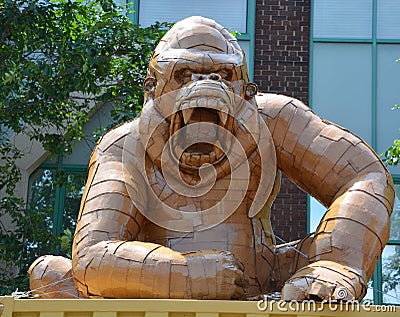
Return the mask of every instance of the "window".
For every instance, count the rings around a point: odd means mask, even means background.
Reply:
[[[310,61],[310,98],[309,103],[316,113],[329,120],[344,126],[359,135],[379,153],[387,149],[398,135],[400,113],[391,111],[391,107],[400,102],[400,91],[398,87],[398,77],[400,73],[400,63],[396,63],[396,59],[400,58],[400,2],[388,0],[314,0],[312,3]],[[384,251],[375,271],[367,296],[377,304],[400,304],[400,167],[389,167],[396,184],[396,204],[392,215],[391,234],[390,240]],[[309,231],[314,231],[326,209],[314,199],[310,197],[309,212]]]
[[[72,155],[66,155],[55,158],[49,158],[37,169],[31,174],[29,179],[28,202],[28,207],[44,214],[44,221],[43,225],[50,227],[55,235],[61,235],[66,228],[74,232],[81,199],[87,176],[87,166],[90,155],[96,144],[97,139],[92,136],[100,127],[105,127],[110,125],[112,121],[110,113],[113,106],[111,103],[106,103],[97,109],[88,122],[83,125],[83,132],[85,136],[81,141],[76,143]]]
[[[373,296],[378,298],[378,302],[385,304],[400,304],[400,177],[395,177],[395,204],[393,212],[391,216],[391,224],[390,239],[384,250],[379,264],[376,270],[375,277],[378,281],[381,277],[381,283],[377,283],[377,294]]]
[[[370,45],[366,44],[340,43],[322,43],[316,42],[314,46],[313,73],[313,108],[317,114],[349,129],[364,139],[366,142],[371,143],[372,139],[370,123],[372,119],[372,105],[371,96],[372,72],[369,66],[371,61],[372,51]]]
[[[207,17],[211,17],[219,23],[230,30],[242,33],[247,33],[246,17],[247,17],[247,0],[221,0],[217,1],[213,0],[191,1],[183,0],[173,0],[173,7],[171,1],[160,0],[156,1],[139,1],[139,24],[144,27],[150,26],[153,22],[157,20],[160,22],[167,21],[172,23],[190,16],[197,15],[201,15]],[[229,15],[225,13],[227,8],[229,8]]]
[[[313,7],[314,13],[314,37],[319,38],[351,38],[356,39],[371,38],[372,32],[372,0],[316,0]]]
[[[399,138],[398,130],[400,126],[400,111],[395,111],[391,110],[391,107],[396,104],[400,103],[399,81],[400,69],[400,62],[396,62],[396,59],[400,58],[400,44],[392,43],[377,43],[377,54],[376,93],[376,107],[377,116],[376,120],[377,144],[377,152],[380,153],[386,150],[392,143],[395,137]],[[400,168],[390,170],[395,174],[400,174]],[[400,32],[398,36],[400,37]]]
[[[391,0],[378,0],[377,5],[377,38],[385,40],[399,40],[400,22],[399,18],[400,14],[400,2]]]
[[[44,213],[43,225],[50,227],[55,235],[61,235],[66,228],[74,232],[76,224],[76,220],[87,176],[87,166],[68,165],[62,166],[63,170],[58,170],[56,165],[52,164],[44,164],[32,174],[30,178],[29,205],[33,210]]]

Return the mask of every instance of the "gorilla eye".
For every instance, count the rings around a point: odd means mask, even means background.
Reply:
[[[191,82],[192,72],[190,69],[184,69],[182,70],[178,70],[174,73],[174,77],[178,84],[180,85],[188,83],[190,80]]]
[[[193,76],[192,75],[192,71],[188,69],[187,69],[185,70],[184,70],[182,74],[184,78],[189,77]]]

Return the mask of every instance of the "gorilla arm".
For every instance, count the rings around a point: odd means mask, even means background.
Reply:
[[[389,237],[390,220],[394,199],[394,190],[391,177],[378,157],[363,141],[346,130],[318,117],[307,107],[299,101],[285,96],[265,94],[257,97],[260,110],[269,127],[276,147],[278,167],[301,188],[321,202],[328,210],[318,226],[310,248],[309,259],[312,263],[296,272],[286,283],[283,289],[283,299],[288,300],[302,300],[306,298],[335,299],[341,300],[362,299],[366,292],[366,283],[372,275],[379,257]]]
[[[79,291],[86,297],[125,298],[171,298],[226,299],[243,297],[243,285],[235,285],[243,281],[243,267],[232,254],[226,252],[206,251],[187,253],[179,253],[160,245],[141,241],[143,225],[146,220],[136,208],[138,203],[133,204],[127,191],[141,191],[141,195],[145,196],[146,189],[144,183],[140,184],[141,175],[135,174],[125,177],[123,170],[127,167],[123,161],[124,144],[128,138],[133,156],[140,151],[136,147],[139,143],[134,133],[137,120],[123,125],[107,133],[96,148],[91,158],[87,183],[83,196],[73,244],[73,268],[75,283]]]

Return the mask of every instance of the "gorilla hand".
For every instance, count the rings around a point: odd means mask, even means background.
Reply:
[[[296,300],[300,301],[308,299],[323,301],[346,301],[362,299],[366,292],[366,284],[363,277],[356,269],[330,261],[323,261],[321,260],[306,266],[299,270],[286,282],[282,290],[282,299],[286,301]]]
[[[217,251],[208,250],[204,251],[185,253],[183,255],[186,259],[187,267],[188,265],[189,281],[191,294],[190,298],[203,299],[241,299],[245,298],[246,290],[248,283],[248,279],[244,273],[244,266],[231,252],[225,251]]]

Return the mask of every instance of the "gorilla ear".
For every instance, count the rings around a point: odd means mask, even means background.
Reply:
[[[144,92],[148,94],[152,94],[155,90],[156,86],[156,79],[153,77],[147,77],[144,82],[143,85]]]
[[[253,83],[248,83],[246,87],[246,99],[250,99],[256,95],[258,91],[258,89],[257,85]]]

